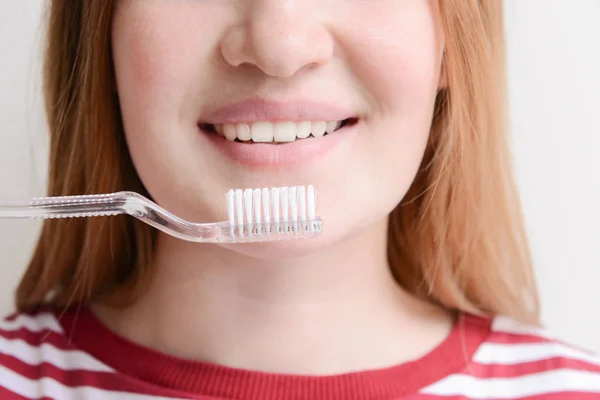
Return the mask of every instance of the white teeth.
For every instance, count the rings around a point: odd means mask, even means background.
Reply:
[[[225,138],[231,141],[235,140],[237,138],[236,125],[231,124],[227,124],[222,126],[221,127],[221,132],[217,131],[217,132],[221,133],[225,136]]]
[[[256,122],[252,124],[251,131],[251,137],[253,142],[273,142],[273,124],[269,122]]]
[[[292,142],[296,140],[297,134],[297,124],[294,122],[278,122],[273,124],[274,130],[273,140],[276,142]]]
[[[251,124],[246,123],[228,124],[222,124],[214,126],[216,132],[230,141],[240,140],[245,142],[249,141],[261,143],[285,143],[292,142],[298,139],[306,139],[311,135],[316,138],[324,136],[327,133],[332,133],[341,127],[342,121],[302,121],[298,122],[290,121],[273,122],[265,121],[258,121]]]
[[[237,138],[242,141],[248,141],[252,139],[252,133],[249,125],[244,123],[240,123],[236,125],[236,130]],[[225,124],[226,127],[229,124]]]
[[[335,131],[339,126],[337,121],[328,121],[326,125],[326,133],[331,133]],[[341,121],[339,124],[341,125]]]
[[[319,121],[317,122],[313,122],[312,125],[311,132],[312,136],[317,137],[322,137],[326,132],[327,126],[327,122],[323,121]]]
[[[296,134],[297,138],[303,139],[307,138],[310,134],[311,130],[311,125],[312,125],[310,121],[302,121],[297,124],[297,130]]]

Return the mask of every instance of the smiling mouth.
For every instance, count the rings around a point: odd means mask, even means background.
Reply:
[[[199,123],[198,126],[201,130],[210,134],[218,135],[224,137],[227,141],[250,144],[252,143],[281,144],[290,143],[309,139],[320,138],[339,131],[347,127],[354,125],[358,122],[358,118],[350,118],[340,121],[279,121],[275,122],[265,121],[260,121],[244,123],[235,123],[217,124]]]

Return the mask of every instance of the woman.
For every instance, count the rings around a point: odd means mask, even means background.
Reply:
[[[230,188],[313,184],[319,189],[318,212],[324,221],[325,233],[312,240],[240,245],[200,245],[173,239],[127,217],[45,222],[34,256],[16,292],[17,313],[0,324],[0,393],[4,398],[377,399],[474,399],[593,398],[600,395],[600,361],[550,339],[538,325],[538,301],[506,146],[501,2],[492,0],[268,1],[195,1],[131,0],[67,3],[53,0],[50,7],[45,89],[51,138],[49,196],[136,190],[183,218],[197,222],[223,219],[222,194]],[[310,126],[311,137],[301,138],[300,126]],[[322,127],[330,123],[336,128],[325,135]],[[279,141],[282,130],[293,138]]]

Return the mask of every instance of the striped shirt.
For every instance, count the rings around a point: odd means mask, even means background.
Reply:
[[[57,313],[51,310],[41,310],[33,313],[13,315],[0,322],[0,399],[54,399],[61,400],[82,399],[101,400],[218,399],[276,400],[293,399],[344,399],[467,400],[471,399],[570,400],[600,399],[600,358],[551,337],[546,330],[527,326],[505,317],[483,318],[462,314],[444,342],[420,359],[384,369],[321,377],[273,374],[242,370],[206,363],[180,359],[140,346],[121,337],[106,328],[88,308],[82,307]]]

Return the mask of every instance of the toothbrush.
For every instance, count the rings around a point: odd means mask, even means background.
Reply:
[[[195,223],[184,220],[174,215],[147,198],[137,193],[126,191],[105,194],[74,196],[40,197],[28,201],[4,203],[0,202],[0,218],[18,218],[41,219],[108,216],[123,214],[130,215],[159,230],[175,237],[188,241],[206,243],[239,243],[262,242],[291,239],[318,237],[322,230],[322,220],[315,215],[315,190],[313,186],[295,186],[291,187],[232,189],[225,194],[227,209],[228,221],[212,223]]]

